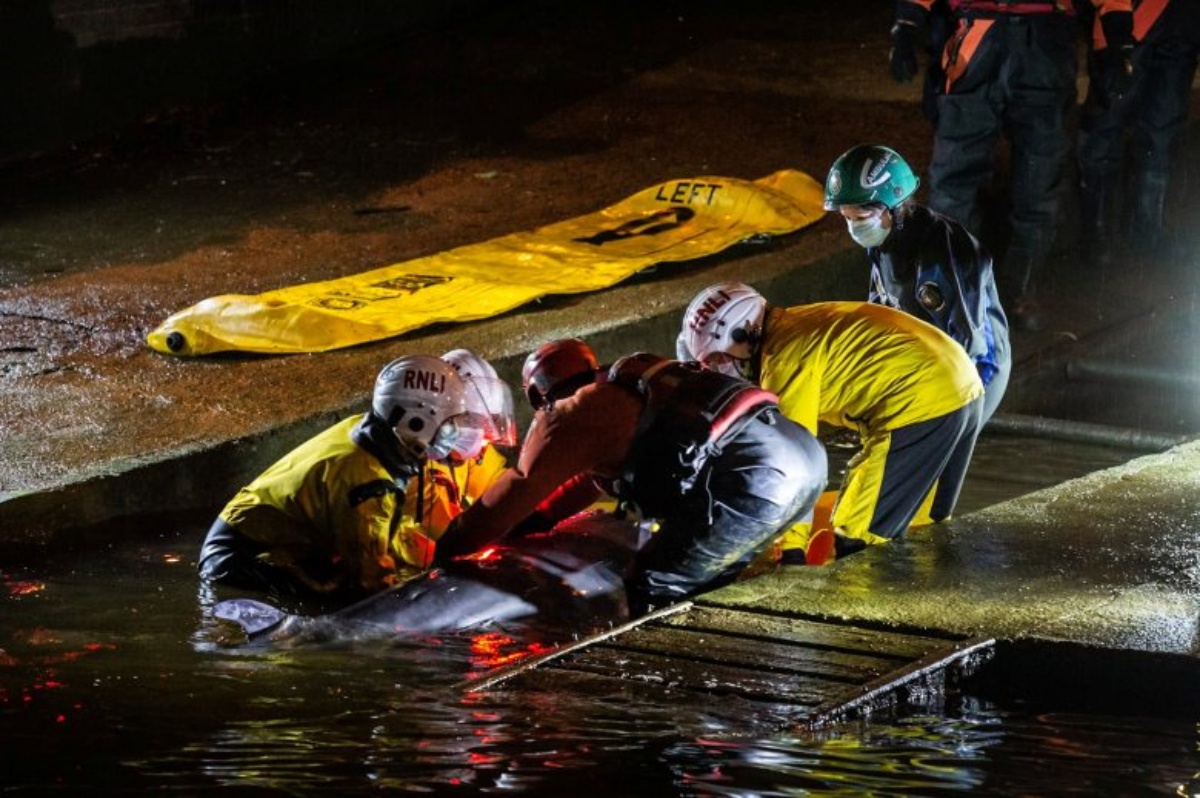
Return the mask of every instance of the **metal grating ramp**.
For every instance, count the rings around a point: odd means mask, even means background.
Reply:
[[[649,689],[696,694],[698,701],[718,695],[788,709],[788,715],[814,727],[845,716],[866,705],[882,701],[892,691],[952,668],[978,662],[990,649],[994,640],[925,632],[914,633],[866,628],[836,621],[775,615],[739,608],[686,603],[665,609],[617,628],[464,683],[466,691],[486,690],[503,683],[515,688],[538,687],[561,689],[578,683],[599,680],[617,680]]]

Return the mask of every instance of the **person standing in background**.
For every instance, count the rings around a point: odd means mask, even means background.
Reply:
[[[1107,265],[1125,241],[1134,257],[1155,257],[1168,246],[1165,217],[1172,167],[1181,148],[1200,48],[1200,3],[1195,0],[1134,0],[1133,33],[1136,43],[1131,56],[1131,72],[1114,71],[1109,64],[1124,57],[1109,40],[1101,19],[1094,24],[1088,62],[1089,88],[1082,112],[1077,150],[1080,174],[1080,250],[1087,263]],[[1126,153],[1132,155],[1127,168]]]
[[[1036,296],[1036,282],[1049,259],[1057,230],[1065,169],[1071,149],[1067,121],[1076,99],[1078,23],[1071,0],[949,0],[955,27],[943,51],[944,89],[939,98],[930,171],[930,209],[956,220],[1003,255],[1000,278],[1013,324],[1034,331],[1042,326],[1042,310]],[[979,202],[981,191],[992,181],[995,142],[1003,135],[1010,142],[1010,231],[1002,251],[984,224]],[[1091,0],[1114,54],[1104,68],[1114,75],[1111,85],[1121,86],[1116,74],[1128,72],[1133,26],[1130,0]],[[934,0],[897,0],[891,57],[893,75],[902,80],[908,72],[895,68],[897,63],[915,63],[918,32],[926,26]]]

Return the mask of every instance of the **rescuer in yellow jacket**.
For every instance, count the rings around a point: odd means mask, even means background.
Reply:
[[[832,517],[838,557],[902,536],[932,491],[928,515],[935,522],[949,517],[957,501],[979,431],[983,390],[976,368],[959,344],[937,328],[900,310],[864,302],[823,302],[786,308],[771,306],[756,290],[741,283],[722,283],[703,290],[687,307],[679,340],[680,353],[713,369],[748,378],[778,396],[781,412],[816,435],[819,422],[857,431],[863,448],[850,462]],[[810,527],[801,523],[785,533],[782,543],[784,564],[802,563]]]
[[[339,422],[287,454],[234,496],[211,527],[200,551],[198,570],[205,581],[290,596],[350,600],[383,589],[419,572],[432,562],[436,540],[452,519],[504,469],[503,457],[488,445],[491,441],[510,442],[512,434],[511,395],[504,384],[483,374],[465,374],[449,352],[446,359],[429,356],[405,356],[385,366],[376,380],[370,412]],[[484,394],[507,399],[489,407]]]
[[[479,498],[507,467],[506,458],[495,446],[513,447],[517,441],[512,393],[487,361],[468,349],[456,349],[441,355],[467,382],[468,404],[474,403],[479,414],[485,416],[485,425],[474,427],[460,436],[458,443],[444,461],[429,460],[407,487],[403,512],[406,525],[415,525],[410,536],[416,540],[427,538],[437,541],[452,521]],[[421,558],[427,566],[428,559]]]

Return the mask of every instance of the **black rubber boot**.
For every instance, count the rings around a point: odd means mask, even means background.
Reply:
[[[790,566],[800,566],[807,565],[806,552],[802,549],[794,548],[784,549],[780,552],[779,565]]]
[[[835,532],[835,558],[839,560],[864,550],[867,548],[866,542],[860,539],[848,537]]]

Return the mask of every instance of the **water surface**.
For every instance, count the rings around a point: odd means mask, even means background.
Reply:
[[[198,589],[193,558],[210,516],[206,513],[130,520],[86,530],[67,545],[50,548],[4,546],[1,553],[0,702],[4,791],[16,795],[175,791],[189,796],[237,787],[263,794],[414,792],[427,794],[632,795],[1165,795],[1188,794],[1200,764],[1194,721],[1057,712],[1047,707],[1001,706],[966,696],[940,713],[858,720],[812,733],[791,722],[768,723],[762,710],[729,699],[667,691],[657,703],[619,683],[597,685],[591,692],[509,688],[468,695],[457,686],[462,680],[540,649],[538,641],[514,628],[412,641],[246,653],[228,645],[232,632],[204,615],[211,596]],[[999,437],[981,442],[962,512],[1091,470],[1131,456],[1088,447]],[[1012,457],[1045,446],[1034,455],[1013,469]]]

